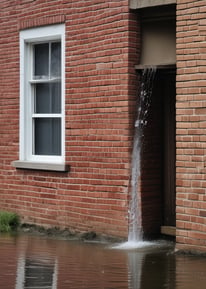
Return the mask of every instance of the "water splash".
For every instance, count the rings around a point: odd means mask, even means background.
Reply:
[[[125,242],[113,245],[114,246],[111,246],[112,249],[125,250],[126,250],[141,249],[139,250],[146,248],[144,247],[148,247],[148,248],[154,245],[155,243],[148,241],[128,241],[126,242]]]
[[[144,134],[144,129],[148,121],[148,117],[149,109],[151,102],[151,97],[153,85],[153,81],[156,73],[156,68],[147,68],[143,70],[142,74],[137,113],[137,118],[135,122],[135,129],[134,136],[132,157],[131,168],[131,180],[129,212],[129,222],[128,245],[131,243],[131,246],[135,246],[135,243],[142,242],[143,238],[142,224],[141,205],[141,193],[140,189],[141,183],[141,156]]]

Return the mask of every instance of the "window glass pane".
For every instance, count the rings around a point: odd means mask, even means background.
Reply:
[[[51,43],[51,77],[60,77],[61,75],[61,42],[53,42],[55,43]]]
[[[34,154],[37,155],[61,155],[61,119],[59,118],[37,118],[35,119],[34,120]]]
[[[34,78],[37,79],[48,78],[49,72],[49,43],[46,43],[42,44],[38,44],[34,45]]]
[[[35,91],[35,100],[34,98],[35,106],[35,110],[34,108],[35,113],[61,113],[61,82],[58,82],[54,83],[44,83],[36,84]]]

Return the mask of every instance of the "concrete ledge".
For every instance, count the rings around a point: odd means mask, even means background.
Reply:
[[[174,69],[176,68],[176,64],[174,63],[167,63],[163,64],[149,65],[143,64],[135,65],[135,70],[141,70],[153,68],[153,69],[157,68],[155,69]]]
[[[55,163],[57,164],[49,163],[31,162],[27,161],[23,161],[17,160],[19,161],[13,161],[12,164],[15,168],[22,169],[40,170],[50,171],[54,171],[65,172],[69,171],[69,166],[65,164],[61,164]]]
[[[176,227],[170,226],[161,226],[161,234],[173,236],[176,236]]]
[[[137,9],[150,7],[166,5],[172,4],[176,4],[176,0],[130,0],[130,8],[133,9]]]

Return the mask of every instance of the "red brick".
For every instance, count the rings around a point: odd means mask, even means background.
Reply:
[[[126,237],[128,229],[127,216],[128,195],[125,189],[128,185],[130,170],[130,155],[132,138],[129,131],[129,123],[133,120],[129,118],[128,95],[135,97],[137,84],[129,79],[136,79],[134,67],[138,60],[138,54],[134,40],[138,36],[136,32],[137,22],[135,15],[129,15],[128,1],[90,1],[85,4],[81,1],[46,1],[37,1],[30,3],[26,1],[17,1],[9,6],[4,0],[0,4],[1,13],[0,54],[1,69],[5,72],[0,75],[1,89],[1,102],[0,131],[1,135],[0,154],[1,159],[0,172],[0,196],[1,200],[0,207],[9,210],[15,209],[26,221],[47,226],[72,227],[79,231],[94,230],[101,233],[113,234]],[[18,158],[18,149],[19,82],[19,31],[23,29],[65,22],[66,30],[66,160],[71,166],[71,172],[63,173],[17,170],[11,167],[11,162]],[[128,52],[131,58],[128,64]],[[131,32],[127,31],[130,25]]]
[[[141,46],[141,33],[138,13],[130,11],[127,0],[115,1],[96,0],[85,3],[79,0],[75,1],[50,0],[46,1],[14,1],[8,5],[8,1],[2,0],[0,4],[1,15],[0,52],[1,73],[0,78],[0,110],[0,160],[0,208],[16,211],[28,222],[49,226],[69,227],[79,231],[94,230],[98,232],[127,237],[128,194],[129,190],[130,166],[137,91],[139,77],[134,68],[139,62]],[[203,248],[205,235],[205,211],[206,137],[206,99],[205,95],[206,89],[206,50],[205,37],[206,31],[205,10],[205,1],[177,0],[177,43],[176,50],[177,58],[176,107],[176,155],[177,235],[178,247]],[[63,173],[17,170],[10,163],[18,158],[19,142],[19,31],[23,29],[65,22],[66,30],[66,160],[71,167],[70,173]],[[151,147],[146,147],[144,177],[141,181],[142,190],[143,222],[145,230],[150,230],[154,225],[159,226],[160,214],[159,201],[157,197],[160,184],[158,172],[158,164],[150,161],[159,157],[157,151],[150,151]],[[153,120],[153,125],[147,132],[151,139],[155,138],[155,131],[157,125]]]
[[[206,230],[204,216],[204,211],[199,209],[204,206],[204,201],[203,197],[205,193],[205,167],[204,158],[206,145],[205,140],[205,109],[206,99],[204,94],[206,83],[203,76],[205,67],[205,43],[204,39],[206,31],[206,24],[203,12],[205,8],[204,1],[194,1],[187,0],[183,1],[177,1],[177,64],[178,68],[177,73],[178,86],[177,93],[177,161],[177,196],[181,197],[181,201],[177,200],[177,212],[183,212],[186,216],[190,217],[191,222],[186,224],[180,223],[183,215],[177,214],[177,223],[182,228],[187,228],[187,230],[177,231],[177,248],[189,248],[191,244],[193,248],[202,246],[204,242],[199,239],[206,240],[205,234]],[[183,196],[181,192],[188,192]],[[191,11],[196,11],[194,16]],[[185,156],[190,155],[189,159]]]

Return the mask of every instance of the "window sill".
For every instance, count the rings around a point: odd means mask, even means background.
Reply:
[[[65,164],[51,163],[32,162],[30,161],[23,161],[17,160],[19,161],[13,161],[12,164],[15,168],[22,169],[40,170],[50,171],[54,171],[65,172],[69,171],[69,166]]]

